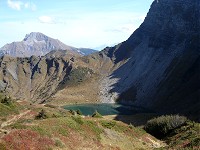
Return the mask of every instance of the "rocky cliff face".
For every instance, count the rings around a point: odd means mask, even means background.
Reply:
[[[53,50],[65,50],[67,54],[77,55],[81,56],[90,54],[96,51],[89,49],[80,49],[66,45],[60,41],[56,39],[54,39],[43,34],[38,32],[33,32],[31,33],[26,35],[22,42],[13,42],[9,44],[7,44],[1,48],[0,49],[0,55],[8,55],[16,57],[29,57],[33,55],[38,56],[43,56],[52,51]]]
[[[108,72],[110,68],[112,68],[113,64],[109,57],[100,53],[97,53],[90,56],[78,57],[68,54],[64,49],[63,51],[59,50],[60,51],[52,51],[46,55],[41,57],[37,56],[26,57],[22,58],[17,57],[13,57],[6,55],[0,58],[0,92],[4,92],[8,95],[15,99],[24,99],[30,101],[39,103],[51,99],[62,101],[63,100],[73,102],[74,98],[78,102],[81,98],[83,102],[84,101],[89,99],[91,101],[95,101],[99,100],[98,96],[99,90],[98,86],[100,76]],[[74,95],[75,89],[77,94]],[[56,95],[54,94],[59,93]]]
[[[0,61],[0,90],[3,92],[7,92],[11,96],[18,99],[23,99],[36,101],[37,100],[44,100],[44,98],[50,97],[55,91],[58,86],[63,80],[70,72],[72,68],[72,66],[71,62],[64,59],[64,58],[60,59],[56,58],[49,59],[44,57],[37,57],[33,56],[29,58],[15,58],[8,56],[3,56]]]
[[[105,49],[104,52],[120,67],[117,69],[109,76],[104,81],[108,84],[103,89],[107,88],[107,94],[104,90],[104,99],[107,101],[115,100],[132,102],[137,105],[153,109],[157,111],[180,112],[195,113],[199,112],[200,102],[199,92],[200,86],[200,39],[200,5],[199,0],[155,0],[152,5],[147,16],[142,24],[131,36],[128,40],[112,48]],[[122,63],[124,65],[118,65]]]

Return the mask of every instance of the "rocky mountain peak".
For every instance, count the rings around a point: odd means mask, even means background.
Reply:
[[[31,32],[30,34],[26,34],[25,39],[24,37],[23,41],[35,41],[33,40],[40,41],[44,41],[42,40],[47,41],[48,40],[48,36],[44,35],[43,33],[37,32]]]
[[[169,22],[167,23],[174,25],[173,28],[180,29],[178,28],[182,29],[182,26],[180,26],[181,24],[186,26],[185,22],[192,22],[198,18],[199,16],[200,11],[199,10],[200,4],[199,0],[155,0],[152,4],[149,12],[146,18],[145,22],[149,21],[153,24],[162,26],[164,21],[164,24],[167,20]]]
[[[69,46],[63,43],[57,39],[52,38],[47,36],[42,33],[38,32],[32,32],[28,34],[27,33],[23,41],[17,42],[13,42],[9,44],[4,45],[1,49],[0,47],[0,56],[4,55],[8,55],[16,57],[29,57],[33,55],[39,56],[43,56],[50,52],[54,50],[66,50],[67,54],[70,54],[78,56],[87,55],[96,51],[91,49],[85,48],[87,49],[81,48],[80,49],[70,46]]]

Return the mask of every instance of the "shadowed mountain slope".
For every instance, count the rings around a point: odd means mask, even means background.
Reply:
[[[104,79],[105,83],[109,83],[104,88],[108,88],[104,97],[105,101],[112,101],[116,100],[122,102],[129,102],[161,112],[179,113],[183,113],[191,115],[195,115],[199,113],[200,103],[200,56],[200,4],[198,0],[184,0],[186,1],[178,0],[161,0],[157,1],[155,0],[152,5],[144,21],[138,29],[132,34],[128,40],[114,47],[105,49],[104,51],[107,56],[111,58],[114,63],[120,67]],[[123,65],[118,65],[123,63]]]

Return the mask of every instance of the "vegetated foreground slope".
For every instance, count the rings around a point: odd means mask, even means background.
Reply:
[[[0,118],[4,122],[1,122],[0,131],[0,149],[2,150],[7,149],[12,150],[35,149],[40,149],[44,150],[51,149],[100,149],[98,150],[107,149],[120,150],[133,149],[152,149],[161,147],[166,145],[162,141],[158,140],[147,133],[142,129],[137,128],[131,125],[127,125],[121,122],[113,121],[102,118],[82,117],[84,116],[74,115],[70,114],[68,111],[58,108],[51,106],[46,107],[39,105],[29,105],[29,103],[21,101],[20,103],[23,104],[23,109],[16,114],[8,114],[4,116],[0,116]],[[8,104],[7,107],[11,107]]]
[[[102,90],[106,93],[104,97],[107,101],[111,101],[112,99],[120,101],[128,101],[140,106],[146,107],[160,112],[177,113],[183,113],[198,118],[200,103],[199,91],[200,87],[200,44],[199,46],[200,38],[200,4],[198,0],[175,0],[161,0],[157,1],[155,0],[152,5],[144,21],[138,29],[132,34],[128,40],[112,48],[108,48],[104,50],[105,54],[112,59],[114,63],[120,67],[104,79],[105,85]],[[123,63],[123,66],[118,64]],[[103,89],[109,89],[106,91]]]
[[[54,149],[96,149],[103,150],[101,149],[121,150],[154,149],[158,148],[165,149],[199,149],[200,144],[199,135],[200,124],[192,122],[181,116],[164,116],[150,120],[145,126],[145,130],[141,128],[135,127],[131,124],[128,125],[121,122],[108,119],[108,117],[103,117],[96,111],[92,118],[79,115],[81,114],[80,110],[76,113],[51,105],[42,105],[34,104],[30,105],[30,103],[26,101],[13,102],[10,98],[0,96],[0,107],[5,109],[0,109],[0,150],[8,150],[39,149],[45,150]],[[159,140],[145,132],[146,130],[151,133],[157,135],[156,133],[160,132],[165,135],[162,140],[166,141],[164,142]],[[8,109],[7,113],[3,112]],[[157,130],[162,129],[164,130]]]

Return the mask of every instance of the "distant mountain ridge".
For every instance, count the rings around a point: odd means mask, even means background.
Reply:
[[[13,42],[9,44],[4,45],[1,49],[0,47],[0,55],[8,55],[16,57],[29,57],[33,55],[38,56],[43,56],[52,51],[53,50],[66,50],[67,52],[68,53],[74,55],[79,55],[81,56],[89,54],[95,52],[95,50],[89,49],[81,49],[66,45],[57,39],[54,39],[43,34],[44,33],[36,32],[32,32],[29,34],[27,34],[23,40],[19,42]]]

